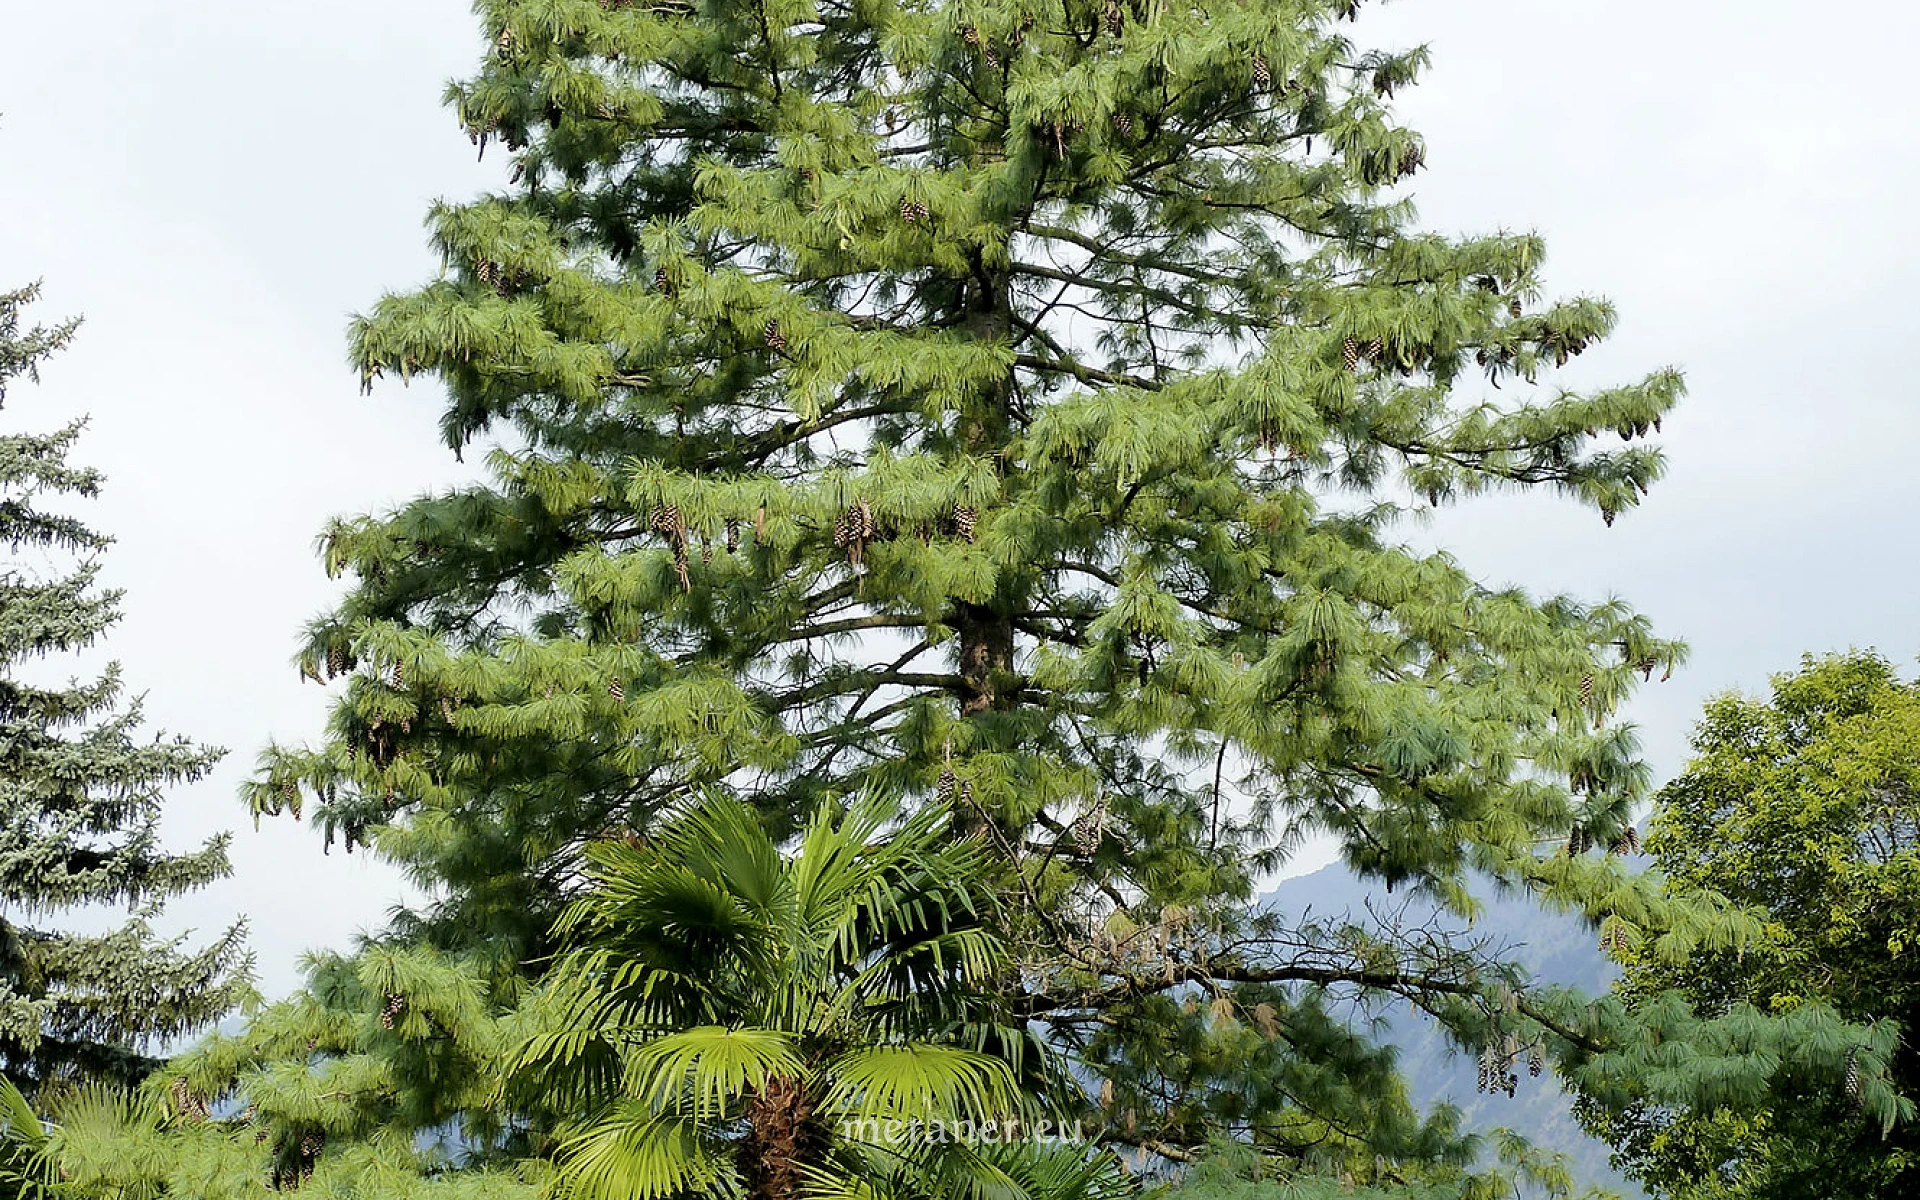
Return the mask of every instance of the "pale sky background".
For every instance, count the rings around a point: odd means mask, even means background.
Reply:
[[[105,574],[130,594],[110,648],[148,699],[151,724],[231,748],[216,777],[176,794],[168,828],[183,844],[221,827],[235,829],[235,877],[172,908],[168,927],[213,928],[246,911],[269,993],[294,985],[299,955],[377,925],[403,883],[364,855],[323,857],[310,829],[278,820],[253,833],[236,791],[268,739],[301,740],[320,730],[324,695],[290,667],[299,627],[335,594],[313,557],[313,538],[330,515],[376,509],[462,475],[436,433],[437,392],[388,384],[365,399],[344,359],[347,315],[435,270],[421,224],[429,201],[498,185],[505,156],[480,164],[439,96],[482,52],[473,17],[459,0],[5,3],[0,10],[0,286],[46,279],[45,319],[84,312],[88,325],[40,386],[12,392],[0,426],[41,430],[83,411],[94,418],[78,457],[111,475],[94,521],[118,538]],[[1920,243],[1911,212],[1920,184],[1920,97],[1904,67],[1920,50],[1920,5],[1864,0],[1845,10],[1777,0],[1552,4],[1536,0],[1405,0],[1362,21],[1361,38],[1433,45],[1435,69],[1400,109],[1429,139],[1429,168],[1415,186],[1425,225],[1448,232],[1535,228],[1547,237],[1554,290],[1610,295],[1624,314],[1619,336],[1575,365],[1578,382],[1618,382],[1667,363],[1686,368],[1693,393],[1665,434],[1673,470],[1644,507],[1605,530],[1595,515],[1547,497],[1472,503],[1432,531],[1487,582],[1629,600],[1694,646],[1694,663],[1634,707],[1662,777],[1684,762],[1686,731],[1703,697],[1730,687],[1755,689],[1806,651],[1873,645],[1907,668],[1920,650],[1912,517],[1920,508],[1920,408],[1905,357]]]

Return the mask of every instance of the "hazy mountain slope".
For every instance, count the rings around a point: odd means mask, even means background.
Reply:
[[[1608,1188],[1635,1199],[1645,1194],[1608,1167],[1608,1147],[1586,1136],[1571,1116],[1569,1103],[1550,1075],[1537,1080],[1522,1074],[1516,1097],[1476,1093],[1476,1061],[1449,1048],[1433,1021],[1400,1005],[1385,1012],[1386,1038],[1401,1049],[1403,1066],[1415,1101],[1424,1106],[1447,1101],[1462,1110],[1471,1128],[1512,1128],[1536,1144],[1565,1154],[1574,1162],[1576,1178],[1585,1185]],[[1597,949],[1594,935],[1576,918],[1544,911],[1528,900],[1492,898],[1470,933],[1505,945],[1541,979],[1598,994],[1612,984],[1616,969]],[[1316,918],[1337,920],[1346,913],[1365,923],[1373,916],[1417,926],[1433,918],[1433,907],[1358,880],[1337,864],[1312,874],[1284,880],[1264,902],[1294,915],[1308,910]],[[1464,924],[1451,919],[1443,927],[1458,931]]]

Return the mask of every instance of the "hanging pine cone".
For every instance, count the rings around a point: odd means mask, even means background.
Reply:
[[[1545,1069],[1545,1058],[1543,1049],[1537,1042],[1531,1050],[1528,1060],[1528,1072],[1531,1077],[1537,1078],[1542,1075]]]
[[[685,524],[684,515],[678,507],[673,505],[656,505],[650,515],[650,527],[652,531],[673,540],[685,537]]]
[[[782,351],[787,348],[788,342],[777,319],[770,319],[765,323],[764,334],[766,343],[771,350]]]
[[[396,690],[406,690],[406,680],[404,666],[401,661],[397,660],[393,664],[391,670],[391,679],[392,687]]]
[[[395,1026],[397,1020],[405,1010],[406,1004],[404,997],[396,993],[387,993],[384,999],[384,1003],[380,1018],[380,1023],[384,1030],[392,1030]]]
[[[1107,0],[1104,14],[1106,27],[1110,36],[1119,37],[1124,30],[1124,10],[1119,0]]]
[[[1843,1085],[1845,1095],[1856,1106],[1861,1105],[1863,1093],[1863,1084],[1858,1047],[1849,1049],[1846,1061]]]
[[[655,289],[670,299],[676,295],[676,291],[664,267],[657,267],[653,279],[653,285]]]
[[[1602,509],[1602,513],[1603,521],[1606,527],[1611,528],[1617,517],[1617,511],[1608,507]]]
[[[953,509],[952,522],[955,535],[961,540],[970,544],[976,540],[979,513],[975,508],[965,505],[958,505]]]
[[[1412,176],[1424,165],[1425,153],[1423,144],[1415,141],[1403,151],[1396,165],[1397,172],[1400,177]]]
[[[741,524],[738,518],[728,518],[725,522],[724,546],[727,553],[732,554],[739,550]]]
[[[1509,300],[1508,310],[1510,315],[1513,319],[1518,319],[1522,316],[1524,311],[1522,302],[1519,297],[1514,297]]]
[[[1348,337],[1343,340],[1342,350],[1344,367],[1349,371],[1357,371],[1360,359],[1360,344],[1354,337]]]
[[[1128,112],[1116,112],[1111,119],[1116,130],[1123,136],[1131,136],[1134,131],[1134,117]]]
[[[1582,677],[1579,687],[1579,694],[1583,705],[1590,705],[1594,694],[1595,680],[1592,673],[1588,673]]]
[[[453,702],[449,697],[443,696],[439,699],[440,710],[444,719],[449,726],[455,724],[455,707]]]
[[[205,1121],[208,1115],[208,1107],[205,1101],[195,1094],[184,1077],[179,1077],[173,1081],[170,1090],[176,1111],[186,1120],[196,1123]]]
[[[1362,345],[1361,350],[1367,360],[1377,363],[1384,357],[1385,349],[1383,341],[1379,339],[1370,339]]]
[[[611,677],[608,683],[608,695],[617,702],[624,702],[626,697],[623,682],[617,677]]]
[[[1251,55],[1252,80],[1256,89],[1263,90],[1271,86],[1273,79],[1270,66],[1264,54],[1257,51]]]
[[[1095,807],[1072,828],[1076,851],[1083,857],[1091,857],[1097,853],[1105,838],[1108,816],[1108,796],[1102,791],[1097,798]]]
[[[957,798],[957,778],[950,766],[945,766],[936,781],[935,795],[941,805],[951,807]]]
[[[962,25],[961,32],[962,38],[966,45],[977,48],[981,43],[981,37],[976,27],[971,24]]]
[[[348,668],[346,652],[344,647],[338,643],[334,643],[329,647],[327,652],[326,669],[329,680],[345,673]]]

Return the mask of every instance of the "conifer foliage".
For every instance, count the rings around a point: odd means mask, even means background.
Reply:
[[[102,481],[97,472],[67,462],[82,425],[76,422],[50,434],[0,434],[0,537],[11,553],[0,573],[0,1072],[29,1092],[92,1079],[129,1080],[144,1074],[161,1043],[203,1026],[234,1005],[247,960],[238,926],[196,949],[156,936],[145,921],[159,903],[227,874],[226,839],[218,837],[193,853],[171,854],[161,846],[157,828],[167,789],[202,777],[222,753],[178,739],[142,738],[139,700],[124,701],[117,664],[93,680],[54,686],[37,681],[36,661],[88,648],[117,620],[119,595],[97,588],[97,556],[110,541],[59,507],[62,500],[96,496]],[[21,378],[37,380],[40,364],[69,341],[75,325],[24,328],[22,319],[36,287],[0,295],[0,401]],[[117,931],[83,937],[43,927],[38,918],[86,904],[133,908],[135,918]]]
[[[1683,390],[1675,372],[1581,393],[1556,375],[1615,325],[1605,301],[1548,296],[1533,235],[1446,237],[1415,229],[1404,191],[1427,151],[1388,107],[1426,57],[1365,49],[1348,37],[1353,0],[1164,5],[1136,0],[481,0],[488,56],[450,97],[478,150],[512,157],[506,190],[431,213],[441,277],[379,303],[352,331],[363,379],[431,377],[447,387],[444,433],[454,451],[491,444],[492,481],[329,529],[324,560],[355,586],[313,630],[303,670],[342,689],[324,745],[271,752],[250,796],[259,813],[314,806],[329,834],[373,843],[437,889],[396,931],[452,955],[494,955],[496,980],[551,954],[550,923],[584,884],[587,846],[645,832],[681,797],[723,781],[780,832],[820,805],[867,790],[951,807],[991,849],[1007,904],[1011,1003],[1076,1059],[1103,1136],[1166,1163],[1221,1135],[1247,1140],[1276,1162],[1368,1183],[1458,1177],[1472,1154],[1448,1123],[1412,1113],[1384,1055],[1340,1015],[1354,997],[1414,1003],[1441,1019],[1502,1090],[1534,1056],[1625,1090],[1658,1044],[1698,1041],[1701,1073],[1660,1075],[1661,1101],[1764,1092],[1772,1063],[1841,1069],[1764,1020],[1724,1029],[1677,1008],[1639,1017],[1540,988],[1474,941],[1254,911],[1253,882],[1307,835],[1330,835],[1365,876],[1471,910],[1463,883],[1475,869],[1651,945],[1730,944],[1752,928],[1723,906],[1649,896],[1603,848],[1621,844],[1647,771],[1616,711],[1635,684],[1684,654],[1627,607],[1490,589],[1448,555],[1409,548],[1400,531],[1423,511],[1492,489],[1559,494],[1613,525],[1661,474],[1652,435]]]

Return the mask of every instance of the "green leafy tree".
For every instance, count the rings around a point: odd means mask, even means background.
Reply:
[[[0,1071],[28,1092],[94,1079],[133,1080],[153,1067],[152,1051],[214,1020],[235,1005],[248,963],[238,925],[198,950],[157,936],[146,921],[161,902],[225,876],[229,869],[224,836],[189,854],[169,854],[160,843],[158,824],[168,788],[201,778],[222,753],[181,740],[142,739],[139,701],[124,702],[118,665],[90,681],[48,686],[23,669],[33,660],[86,649],[118,619],[119,593],[99,590],[97,557],[110,540],[48,502],[97,495],[101,475],[66,461],[83,425],[77,422],[53,433],[0,435],[0,539],[14,552],[0,571],[0,905]],[[24,329],[21,320],[38,288],[0,294],[0,400],[11,382],[37,378],[41,362],[68,343],[75,325]],[[99,935],[69,934],[22,923],[35,915],[92,905],[128,906],[135,917],[119,930]]]
[[[932,808],[891,829],[897,803],[872,795],[842,814],[824,807],[810,818],[787,856],[738,800],[717,791],[673,818],[646,842],[605,842],[591,852],[593,888],[562,923],[581,943],[548,977],[548,994],[528,1011],[537,1029],[521,1053],[543,1107],[574,1116],[561,1161],[565,1193],[588,1200],[718,1191],[759,1200],[784,1200],[801,1195],[951,1195],[964,1177],[976,1190],[1005,1180],[994,1155],[929,1130],[988,1129],[995,1143],[1003,1124],[1045,1119],[1048,1056],[1022,1029],[1004,1024],[1005,997],[995,990],[1010,964],[1004,943],[989,927],[990,873],[979,843],[955,840],[945,813]]]
[[[1676,962],[1626,954],[1621,992],[1637,1004],[1677,991],[1706,1013],[1746,1005],[1777,1013],[1819,1003],[1862,1023],[1895,1022],[1906,1037],[1891,1061],[1891,1081],[1905,1100],[1920,1097],[1920,1056],[1910,1032],[1920,1026],[1920,717],[1920,686],[1903,681],[1876,655],[1858,653],[1804,661],[1799,673],[1777,676],[1767,699],[1729,694],[1710,702],[1693,738],[1695,756],[1684,773],[1659,793],[1647,844],[1670,892],[1710,887],[1764,914],[1763,934],[1736,952],[1704,947]],[[1910,1124],[1889,1132],[1857,1111],[1858,1069],[1850,1069],[1840,1092],[1821,1079],[1782,1081],[1762,1111],[1634,1109],[1622,1115],[1598,1114],[1591,1124],[1619,1145],[1624,1162],[1661,1193],[1690,1200],[1804,1200],[1832,1196],[1904,1198],[1920,1190],[1920,1142]]]
[[[324,744],[270,750],[250,793],[257,813],[312,809],[330,837],[375,844],[433,895],[389,933],[470,973],[501,1012],[557,949],[548,931],[587,884],[587,847],[649,832],[678,796],[723,783],[783,836],[823,802],[867,791],[950,807],[993,857],[1010,951],[1009,1006],[1076,1061],[1086,1111],[1144,1167],[1182,1162],[1219,1136],[1245,1140],[1278,1165],[1367,1183],[1469,1186],[1478,1149],[1448,1113],[1418,1114],[1353,1006],[1409,1002],[1439,1019],[1496,1090],[1513,1090],[1522,1061],[1550,1062],[1606,1105],[1763,1097],[1779,1072],[1839,1075],[1853,1045],[1870,1111],[1890,1118],[1882,1039],[1814,1007],[1788,1016],[1627,1007],[1537,986],[1494,947],[1452,931],[1254,911],[1253,883],[1308,835],[1331,836],[1357,872],[1470,916],[1473,871],[1665,956],[1751,940],[1755,922],[1715,896],[1659,896],[1611,856],[1648,781],[1631,729],[1611,718],[1637,681],[1684,655],[1628,607],[1487,588],[1449,555],[1410,548],[1399,531],[1432,508],[1493,489],[1562,495],[1612,524],[1661,474],[1653,435],[1683,389],[1674,371],[1584,393],[1555,376],[1613,328],[1608,303],[1548,296],[1533,235],[1447,237],[1415,229],[1404,188],[1426,148],[1389,110],[1427,55],[1363,49],[1343,33],[1352,0],[1165,5],[1077,0],[664,2],[482,0],[488,58],[450,97],[475,143],[513,156],[507,189],[431,213],[444,273],[355,322],[352,353],[365,377],[437,378],[452,450],[490,446],[491,480],[329,529],[324,561],[354,586],[313,628],[302,669],[342,685]],[[1689,1047],[1687,1071],[1660,1069],[1673,1046]]]

